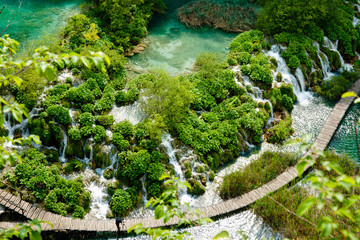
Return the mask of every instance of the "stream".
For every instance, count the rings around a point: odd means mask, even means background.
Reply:
[[[130,76],[145,72],[150,69],[162,68],[173,75],[191,71],[197,55],[203,52],[218,52],[224,56],[228,51],[227,47],[231,41],[237,34],[231,34],[207,28],[197,29],[191,29],[187,28],[177,20],[175,9],[189,1],[186,0],[169,2],[169,9],[164,16],[155,16],[149,27],[149,34],[144,41],[148,46],[143,53],[130,57],[127,66]],[[50,1],[34,0],[24,0],[23,6],[20,10],[13,25],[9,28],[8,34],[22,43],[34,40],[41,36],[52,34],[65,25],[66,18],[79,12],[78,7],[82,0],[54,0]],[[298,99],[292,112],[293,124],[295,131],[293,138],[300,138],[305,134],[311,134],[314,140],[331,111],[334,104],[327,101],[306,90],[305,77],[299,68],[293,76],[280,54],[282,46],[273,45],[270,51],[264,53],[278,60],[278,67],[273,73],[275,77],[278,72],[282,74],[284,81],[291,84]],[[251,239],[271,238],[282,239],[281,235],[275,232],[250,210],[217,219],[214,223],[189,229],[195,239],[210,239],[221,231],[226,230],[235,240],[241,237],[240,231],[245,234]],[[284,151],[295,150],[293,146],[286,146],[280,147],[272,144],[264,143],[256,149],[256,153],[245,153],[228,165],[219,170],[213,182],[208,182],[205,194],[196,198],[184,192],[180,193],[181,202],[190,202],[191,206],[202,207],[218,203],[222,201],[216,192],[219,183],[224,175],[245,166],[255,159],[264,151],[269,150]],[[88,166],[82,174],[86,183],[86,188],[92,193],[91,212],[85,217],[89,219],[105,219],[109,207],[105,185],[107,181],[101,176],[105,169],[97,169],[93,171]],[[359,160],[355,143],[355,136],[354,132],[355,120],[354,113],[360,111],[359,106],[352,106],[350,110],[342,122],[330,144],[329,148],[340,152],[344,152]],[[143,117],[137,103],[123,107],[114,107],[110,113],[115,119],[116,123],[127,119],[133,124],[140,122]],[[185,180],[180,166],[175,156],[176,149],[171,144],[172,139],[170,135],[164,135],[162,144],[166,149],[178,177]],[[6,6],[4,13],[0,15],[0,30],[6,26],[6,21],[17,9],[17,1],[11,0],[2,1]],[[321,52],[318,43],[313,44],[317,47],[322,69],[326,79],[334,75],[331,70],[327,56]],[[259,102],[269,102],[261,96],[263,91],[253,85],[249,79],[244,78],[244,84],[250,87],[253,99]],[[26,123],[19,125],[13,125],[9,116],[5,116],[5,128],[9,129],[9,136],[14,138],[14,133],[18,128],[26,135]],[[151,215],[151,211],[138,208],[128,217],[139,217]],[[67,161],[64,154],[67,142],[66,132],[62,131],[65,136],[60,148],[61,162]],[[337,52],[337,42],[333,43],[328,39],[324,39],[325,47]],[[80,160],[88,165],[92,155],[92,144],[90,155]],[[346,70],[351,68],[340,55],[342,65]],[[112,167],[117,159],[115,153],[111,155]],[[187,151],[183,157],[191,157],[191,151]],[[36,116],[37,108],[29,115]],[[135,239],[149,239],[146,237],[140,236]],[[143,196],[146,200],[146,191],[143,191]],[[354,19],[354,24],[359,23],[358,19]],[[27,21],[19,21],[23,18]],[[233,71],[239,71],[236,67]],[[196,159],[193,164],[197,164]]]

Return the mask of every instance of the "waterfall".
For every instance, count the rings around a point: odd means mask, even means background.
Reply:
[[[147,198],[147,192],[145,186],[146,175],[145,174],[142,178],[141,176],[141,180],[140,178],[142,185],[142,190],[141,190],[143,201],[143,203],[145,206],[148,201]]]
[[[324,76],[324,80],[328,80],[329,79],[333,76],[335,76],[335,74],[331,72],[331,69],[328,58],[320,49],[319,43],[315,42],[313,44],[317,49],[318,57],[321,63],[322,73],[323,71]]]
[[[95,181],[91,181],[90,185],[85,188],[90,191],[91,195],[90,214],[97,218],[98,219],[106,219],[106,215],[110,208],[109,204],[107,198],[108,200],[107,188],[106,190],[105,184],[106,180],[101,177],[99,182]]]
[[[299,84],[300,84],[301,90],[302,91],[306,91],[305,78],[300,68],[298,67],[296,70],[295,75],[297,79]]]
[[[352,66],[352,65],[345,63],[345,62],[341,54],[338,50],[338,41],[337,39],[335,44],[333,43],[325,36],[324,39],[324,47],[326,47],[335,52],[339,55],[341,63],[341,67],[342,67],[346,70],[351,70]]]
[[[162,141],[161,145],[165,147],[167,151],[167,153],[169,157],[169,161],[174,167],[175,177],[178,177],[180,181],[185,182],[186,180],[182,171],[181,167],[176,158],[175,153],[178,151],[172,147],[171,143],[173,140],[170,134],[165,134],[162,139]],[[190,203],[194,200],[192,196],[187,193],[187,189],[181,188],[183,189],[179,189],[179,196],[181,203],[190,202]]]
[[[238,85],[244,88],[247,94],[251,96],[256,102],[269,103],[271,112],[269,113],[271,114],[268,121],[268,124],[272,123],[274,119],[273,112],[273,107],[270,101],[262,98],[263,94],[263,92],[259,87],[255,87],[250,80],[248,76],[242,76],[245,86],[240,82],[237,75],[242,73],[241,72],[239,66],[236,66],[231,70],[236,73],[235,75],[235,79],[234,79],[237,84]],[[248,86],[251,88],[251,92],[248,92],[248,90],[246,86]]]
[[[114,106],[110,112],[109,114],[114,116],[114,120],[115,120],[114,124],[118,123],[125,120],[129,120],[131,124],[135,125],[136,124],[140,122],[144,117],[144,116],[139,106],[139,102],[135,102],[134,104],[120,107],[117,107],[115,104]]]
[[[66,133],[62,128],[61,130],[63,137],[63,139],[61,143],[59,151],[60,153],[60,161],[62,162],[66,162],[65,152],[66,150],[68,137]]]
[[[294,93],[300,103],[310,98],[311,96],[310,92],[305,91],[305,86],[304,77],[300,69],[298,70],[297,71],[298,79],[292,74],[291,74],[290,70],[287,65],[285,59],[281,57],[280,50],[281,50],[281,46],[277,45],[271,45],[271,50],[266,53],[269,56],[277,60],[277,73],[281,73],[283,81],[292,85]]]

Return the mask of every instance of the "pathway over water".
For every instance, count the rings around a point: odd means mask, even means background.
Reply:
[[[30,219],[37,219],[49,222],[53,224],[53,228],[47,224],[43,224],[43,231],[49,231],[53,230],[62,231],[103,232],[117,232],[117,228],[114,220],[82,220],[65,217],[45,211],[34,205],[28,203],[15,196],[10,193],[0,189],[0,204]],[[292,167],[271,181],[256,189],[239,197],[206,207],[200,208],[206,217],[213,217],[222,215],[243,208],[293,181],[298,175],[295,167]],[[325,123],[314,143],[314,147],[318,150],[325,150],[329,143],[342,119],[355,98],[353,97],[341,99],[335,106]],[[155,220],[153,216],[140,219],[126,219],[125,224],[121,230],[125,231],[135,224],[142,223],[144,227],[159,227],[177,224],[178,219],[174,218],[165,224],[161,221]],[[13,227],[17,223],[4,222],[0,222],[0,228],[6,228]],[[360,92],[360,81],[359,79],[349,91]],[[311,154],[312,150],[311,148],[305,155]]]

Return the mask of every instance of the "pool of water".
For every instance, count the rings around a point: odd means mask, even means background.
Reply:
[[[5,33],[9,34],[13,38],[23,43],[30,40],[34,40],[45,35],[53,34],[63,27],[64,27],[66,22],[69,17],[79,12],[79,5],[86,1],[82,0],[23,0],[21,8],[18,11],[19,4],[19,0],[2,0],[0,3],[0,10],[4,5],[5,7],[0,16],[0,33],[4,30],[11,18],[16,14],[12,22],[12,24]]]
[[[356,104],[351,106],[349,110],[343,119],[332,140],[329,145],[329,149],[333,149],[340,153],[344,153],[348,154],[351,158],[355,159],[360,162],[356,141],[355,128],[357,124],[359,126],[358,120],[360,116],[360,105]]]
[[[135,55],[129,59],[129,70],[134,73],[141,73],[149,69],[160,68],[164,69],[171,74],[179,74],[191,70],[198,55],[203,52],[217,52],[225,56],[228,50],[227,47],[231,41],[237,34],[224,32],[219,30],[215,30],[208,28],[192,29],[187,27],[178,21],[176,9],[190,1],[171,1],[167,1],[168,11],[163,15],[159,15],[155,16],[149,27],[149,33],[145,40],[145,42],[148,46],[142,54]]]

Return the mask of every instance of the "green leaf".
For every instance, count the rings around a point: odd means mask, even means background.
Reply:
[[[360,98],[356,98],[354,102],[356,104],[360,102]]]
[[[14,80],[14,81],[18,87],[19,86],[20,86],[22,82],[22,79],[20,77],[16,76],[12,76],[12,80]]]
[[[160,219],[165,215],[161,205],[160,205],[156,207],[155,210],[155,219]]]
[[[55,72],[53,68],[49,65],[47,66],[46,67],[44,73],[46,77],[49,81],[54,81],[55,77]]]
[[[82,62],[86,68],[91,69],[91,64],[90,60],[86,57],[82,56],[81,59]]]
[[[296,166],[296,168],[298,172],[298,176],[302,176],[303,172],[304,173],[306,166],[307,168],[308,162],[305,160],[301,160]]]
[[[344,93],[341,97],[343,98],[350,97],[356,97],[357,96],[356,93],[352,92],[348,92]]]
[[[21,228],[19,232],[19,236],[21,240],[22,240],[26,237],[28,233],[28,229],[26,228]]]
[[[30,237],[29,235],[30,240],[42,240],[41,234],[37,231],[31,231],[30,233]]]
[[[231,239],[229,233],[227,231],[223,231],[219,233],[211,239],[214,239],[212,240],[221,239]]]
[[[336,193],[334,194],[336,198],[339,202],[343,202],[344,201],[344,197],[343,194],[339,193]]]
[[[296,212],[296,214],[300,215],[301,216],[305,214],[312,206],[316,204],[317,200],[317,199],[313,197],[309,197],[309,198],[302,202],[299,206]]]

